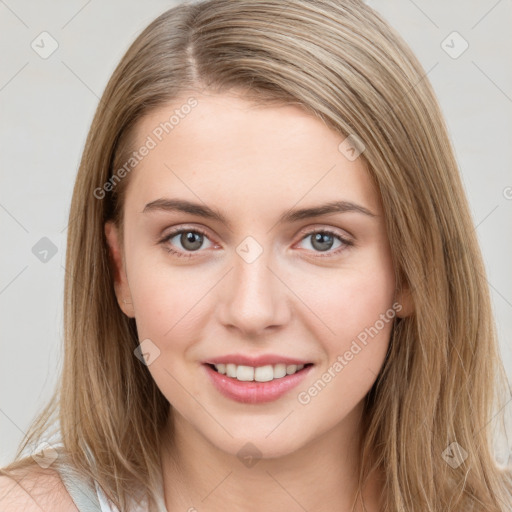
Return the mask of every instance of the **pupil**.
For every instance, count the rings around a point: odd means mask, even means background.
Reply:
[[[187,232],[182,234],[181,238],[181,242],[184,247],[189,250],[194,251],[200,248],[202,244],[202,235],[199,233]]]
[[[322,251],[324,251],[330,249],[332,245],[333,240],[333,236],[327,233],[316,233],[313,239],[313,246],[318,249]],[[329,239],[326,243],[325,238]],[[315,244],[320,244],[318,245]]]

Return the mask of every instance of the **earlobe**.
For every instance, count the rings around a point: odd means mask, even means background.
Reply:
[[[114,278],[113,285],[118,303],[121,309],[128,317],[132,318],[135,316],[134,313],[130,291],[126,274],[123,262],[123,253],[120,241],[119,232],[118,228],[112,220],[105,223],[104,230],[109,252],[110,267]]]
[[[395,302],[397,306],[395,310],[396,312],[396,316],[400,318],[404,318],[410,316],[414,311],[414,303],[413,298],[408,285],[405,283],[401,290],[396,294]]]

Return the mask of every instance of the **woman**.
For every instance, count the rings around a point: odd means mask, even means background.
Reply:
[[[24,444],[38,447],[3,470],[2,486],[5,510],[167,510],[266,510],[270,508],[318,511],[506,511],[512,506],[512,472],[497,465],[492,453],[490,423],[506,378],[499,358],[483,263],[444,121],[425,73],[403,40],[371,9],[360,1],[212,0],[171,9],[151,23],[127,51],[104,92],[89,134],[74,189],[68,238],[65,307],[65,362],[59,390]]]

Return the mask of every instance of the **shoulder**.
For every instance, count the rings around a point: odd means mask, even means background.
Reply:
[[[38,466],[14,471],[11,476],[0,475],[0,511],[5,512],[46,512],[50,510],[54,512],[79,512],[67,491],[57,471],[50,468],[44,470]]]

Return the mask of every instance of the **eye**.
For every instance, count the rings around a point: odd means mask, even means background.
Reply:
[[[168,234],[160,241],[164,246],[167,251],[181,257],[190,257],[194,254],[186,254],[189,253],[198,252],[201,248],[205,240],[209,240],[206,234],[201,230],[197,228],[181,228],[174,230]],[[175,250],[172,245],[180,244],[179,250]]]
[[[310,244],[315,252],[328,252],[330,253],[324,257],[329,257],[334,254],[336,254],[348,247],[354,245],[353,241],[350,240],[333,231],[326,229],[311,231],[305,235],[302,240],[312,239],[311,240]],[[337,250],[330,251],[335,243],[336,239],[339,241],[339,245],[335,249]]]
[[[199,228],[185,228],[181,227],[170,232],[161,239],[160,242],[168,252],[180,257],[193,257],[195,252],[200,252],[205,240],[209,240],[207,234]],[[353,246],[354,242],[346,238],[334,231],[327,229],[311,231],[303,236],[301,242],[311,237],[311,247],[314,252],[323,253],[327,253],[324,257],[329,257],[343,251],[346,247]],[[331,251],[336,240],[340,243],[335,249]],[[177,244],[181,245],[177,250],[174,248]]]

